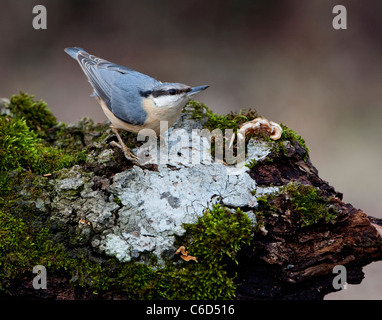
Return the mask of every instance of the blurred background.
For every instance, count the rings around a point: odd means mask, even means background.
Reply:
[[[382,2],[378,0],[351,1],[283,0],[208,0],[112,0],[0,0],[0,97],[9,97],[21,90],[46,101],[58,120],[70,123],[87,116],[99,122],[107,120],[95,99],[89,97],[92,91],[78,64],[63,52],[67,46],[80,46],[93,54],[152,76],[162,81],[184,83],[195,86],[209,84],[210,88],[196,97],[215,112],[225,113],[251,107],[270,120],[284,123],[302,135],[310,149],[311,160],[319,171],[320,176],[344,194],[345,201],[373,216],[382,218],[380,207],[382,196],[381,182],[382,130],[380,123],[382,116]],[[359,285],[328,295],[325,299],[382,299],[382,262],[375,262],[364,268],[365,280]],[[32,27],[33,7],[39,3],[47,7],[47,30],[36,30]],[[333,8],[338,3],[347,8],[347,30],[336,30],[332,28]]]

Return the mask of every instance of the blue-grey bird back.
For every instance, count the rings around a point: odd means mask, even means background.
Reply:
[[[143,125],[147,117],[146,113],[142,106],[142,92],[151,91],[162,83],[148,76],[123,66],[121,66],[95,56],[91,55],[81,48],[73,47],[64,49],[70,56],[78,61],[87,77],[94,90],[95,95],[101,98],[114,115],[124,122],[135,125]]]

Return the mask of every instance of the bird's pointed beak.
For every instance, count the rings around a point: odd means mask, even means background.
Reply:
[[[194,95],[208,88],[210,86],[206,85],[204,86],[200,86],[191,88],[191,91],[188,92],[187,95],[190,96]]]

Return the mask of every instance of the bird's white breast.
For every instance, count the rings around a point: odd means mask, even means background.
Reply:
[[[168,121],[168,128],[172,126],[179,116],[182,109],[183,105],[171,108],[161,107],[156,106],[152,99],[145,99],[143,102],[143,107],[147,114],[147,118],[144,125],[135,125],[129,124],[117,118],[108,108],[102,100],[99,98],[97,99],[105,114],[115,128],[124,130],[136,133],[143,129],[153,129],[158,136],[160,133],[160,121]]]
[[[144,125],[145,128],[149,128],[153,130],[158,134],[160,133],[160,121],[168,121],[168,128],[172,126],[179,116],[184,105],[185,105],[186,101],[179,104],[175,106],[170,107],[164,106],[160,107],[154,103],[153,99],[145,99],[143,103],[143,107],[147,114],[147,119]],[[162,97],[158,97],[157,99]]]

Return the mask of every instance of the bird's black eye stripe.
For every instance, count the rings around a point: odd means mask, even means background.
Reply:
[[[146,90],[148,91],[139,91],[140,95],[145,98],[148,98],[151,93],[152,95],[152,91],[150,90]]]
[[[140,95],[143,97],[147,98],[148,97],[152,94],[153,98],[158,97],[166,95],[172,95],[184,93],[191,91],[191,88],[180,89],[170,88],[172,89],[164,90],[155,90],[151,91],[151,90],[144,91],[140,91]]]
[[[153,97],[157,97],[165,95],[168,95],[169,94],[167,90],[154,90],[152,93]]]

